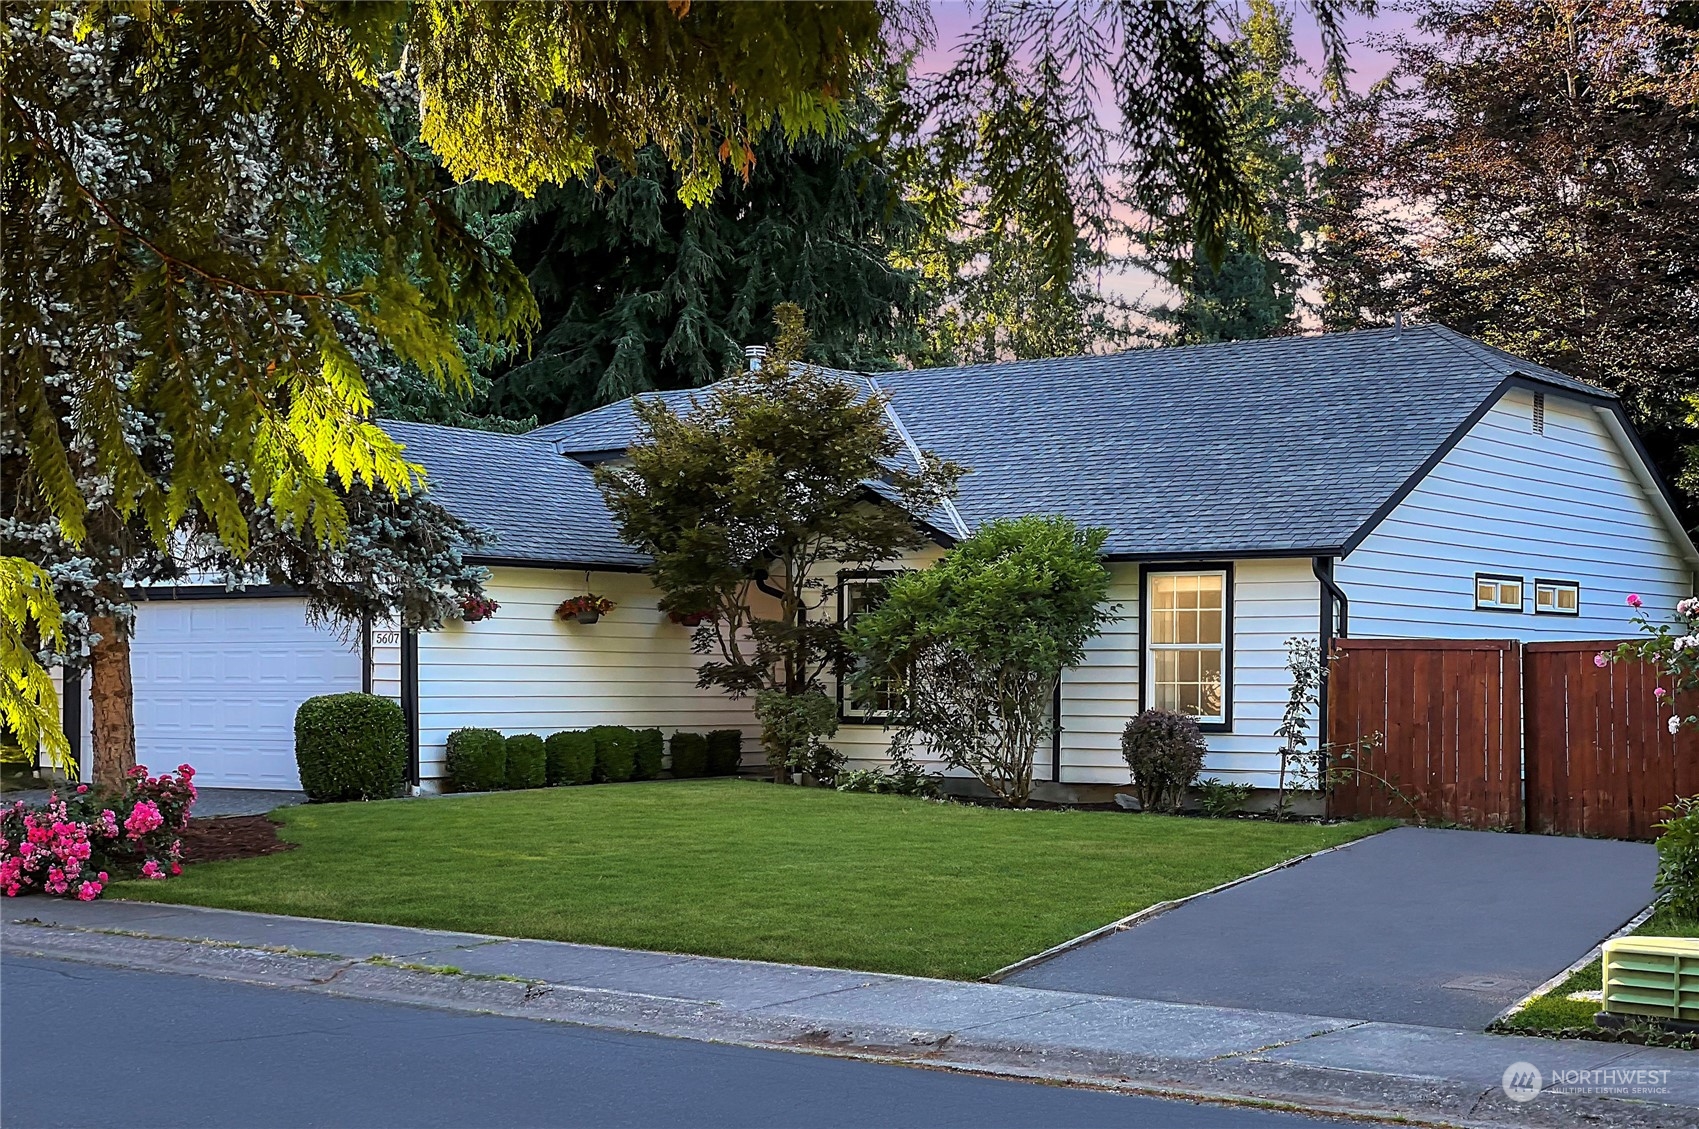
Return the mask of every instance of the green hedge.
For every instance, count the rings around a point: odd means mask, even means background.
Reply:
[[[635,761],[632,780],[649,780],[657,778],[662,770],[665,745],[661,730],[654,728],[635,731]]]
[[[407,772],[407,727],[400,705],[389,699],[359,692],[310,697],[300,705],[295,716],[295,753],[302,789],[312,801],[389,799],[399,791]]]
[[[708,749],[706,736],[696,733],[678,732],[673,735],[670,744],[672,759],[672,776],[679,778],[691,778],[704,776],[707,772]]]
[[[738,772],[742,755],[742,732],[736,728],[710,731],[706,736],[707,746],[707,771],[709,775],[733,775]]]
[[[526,789],[543,787],[546,783],[546,750],[543,737],[535,734],[521,734],[508,737],[506,743],[505,787],[509,789]]]
[[[498,730],[479,728],[464,728],[451,733],[447,740],[447,774],[452,789],[457,792],[491,791],[501,789],[506,780],[506,740]]]
[[[546,760],[546,782],[551,786],[589,784],[593,778],[596,760],[595,738],[587,731],[566,731],[552,734],[545,740]]]
[[[632,729],[622,726],[596,726],[589,731],[594,741],[595,757],[594,782],[623,782],[631,779],[635,770],[637,735]]]

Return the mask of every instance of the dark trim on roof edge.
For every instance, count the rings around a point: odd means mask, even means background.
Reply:
[[[1294,546],[1277,548],[1225,549],[1216,548],[1154,553],[1120,552],[1104,554],[1101,559],[1109,563],[1194,563],[1201,559],[1211,560],[1284,559],[1343,555],[1339,546]]]
[[[579,561],[521,558],[496,556],[485,554],[467,556],[463,558],[466,563],[476,565],[546,569],[584,572],[641,573],[646,571],[647,565],[631,564],[591,563]]]

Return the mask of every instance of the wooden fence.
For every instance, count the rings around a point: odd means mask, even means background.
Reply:
[[[1699,733],[1669,734],[1669,717],[1699,712],[1699,703],[1654,695],[1660,683],[1655,668],[1639,662],[1596,663],[1595,656],[1615,649],[1619,640],[1521,643],[1504,640],[1350,640],[1338,640],[1330,666],[1328,734],[1335,784],[1329,795],[1329,812],[1343,816],[1394,815],[1480,828],[1521,829],[1542,833],[1645,839],[1654,837],[1662,808],[1679,796],[1699,794]],[[1378,746],[1355,755],[1352,748],[1377,735]]]
[[[1336,641],[1329,679],[1330,811],[1339,815],[1414,818],[1487,828],[1523,828],[1520,774],[1520,644],[1512,640],[1341,640]]]

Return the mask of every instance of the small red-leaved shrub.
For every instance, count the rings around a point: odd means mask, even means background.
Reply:
[[[181,872],[181,832],[187,825],[196,794],[192,767],[181,764],[176,773],[150,777],[144,765],[130,770],[122,794],[114,799],[95,794],[84,784],[62,797],[55,791],[45,805],[34,807],[19,801],[0,812],[0,892],[12,897],[36,891],[88,901],[100,896],[114,871],[139,873],[144,878],[161,879]]]

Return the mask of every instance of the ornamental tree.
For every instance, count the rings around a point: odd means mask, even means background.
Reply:
[[[924,527],[913,515],[929,514],[952,493],[962,469],[924,452],[917,467],[888,423],[883,396],[870,394],[865,382],[798,362],[808,343],[800,309],[784,305],[776,318],[780,331],[771,355],[757,371],[737,373],[693,398],[688,412],[675,412],[657,398],[633,401],[641,432],[625,466],[598,466],[595,477],[626,539],[653,557],[648,573],[661,594],[660,608],[681,617],[706,615],[693,635],[700,686],[720,688],[736,698],[765,691],[824,697],[820,680],[844,655],[836,619],[837,569],[864,569],[892,560],[926,542]],[[824,716],[812,708],[766,710],[773,718],[768,749],[778,779],[789,779],[787,763],[798,749],[814,755],[813,734],[798,734],[797,719]]]
[[[1056,722],[1049,714],[1062,671],[1084,659],[1084,646],[1112,617],[1114,608],[1106,603],[1111,577],[1099,558],[1107,533],[1102,529],[1080,530],[1067,518],[1031,516],[988,522],[930,568],[900,575],[886,583],[883,602],[855,622],[849,643],[858,659],[851,686],[859,699],[889,701],[897,727],[893,747],[906,754],[918,741],[948,767],[966,770],[1011,807],[1027,805],[1037,748]]]

